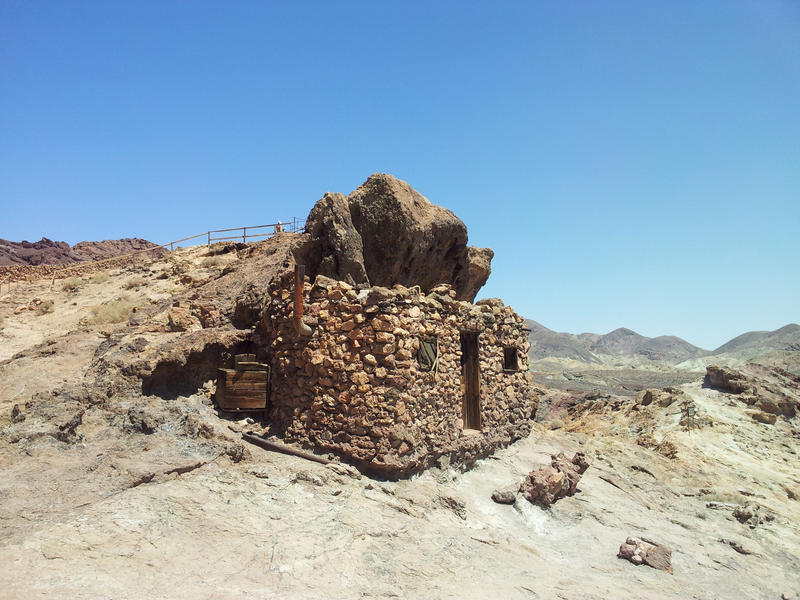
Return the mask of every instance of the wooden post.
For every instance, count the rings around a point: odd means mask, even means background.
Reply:
[[[171,242],[170,245],[170,250],[173,251],[174,251],[174,242]]]
[[[210,243],[211,239],[210,234],[210,230],[208,233],[207,231],[208,240],[207,244],[210,248]]]
[[[247,227],[243,227],[243,243],[246,243],[246,235]]]

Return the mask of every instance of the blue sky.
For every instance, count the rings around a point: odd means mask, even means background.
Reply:
[[[325,191],[351,192],[372,172],[391,172],[466,221],[472,244],[494,248],[493,274],[480,296],[499,296],[526,316],[559,331],[604,333],[622,325],[649,336],[673,334],[710,349],[749,329],[773,329],[800,320],[800,4],[794,1],[646,2],[27,2],[6,0],[0,8],[0,236],[11,240],[49,238],[71,242],[132,236],[163,242],[214,228],[233,227],[304,215]]]

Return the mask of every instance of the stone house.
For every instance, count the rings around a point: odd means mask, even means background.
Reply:
[[[268,301],[253,340],[272,368],[268,417],[272,433],[320,451],[333,453],[371,473],[391,478],[407,476],[436,464],[468,464],[528,434],[533,412],[527,354],[530,347],[522,318],[496,298],[473,303],[456,299],[456,292],[448,285],[437,285],[424,294],[418,287],[374,287],[358,290],[346,282],[317,275],[313,284],[303,278],[301,314],[294,314],[293,273],[288,271],[270,283]]]

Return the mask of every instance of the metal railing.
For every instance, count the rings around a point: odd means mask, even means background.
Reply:
[[[227,229],[213,230],[207,232],[207,244],[209,245],[215,241],[228,241],[241,239],[243,243],[247,243],[247,238],[259,238],[270,237],[276,233],[285,232],[297,233],[299,229],[303,226],[305,221],[293,217],[292,221],[280,222],[264,225],[241,227]],[[217,237],[211,237],[215,233],[229,233],[234,231],[241,232],[241,234]],[[254,234],[253,230],[258,230]]]
[[[155,251],[161,249],[173,251],[176,245],[184,242],[200,238],[206,238],[206,243],[209,247],[212,242],[240,240],[244,243],[249,239],[267,238],[282,232],[299,233],[304,231],[305,220],[292,217],[291,221],[280,221],[276,223],[263,225],[232,228],[228,229],[212,230],[166,243],[158,246],[154,246],[134,252],[97,261],[76,263],[52,270],[51,289],[59,272],[94,265],[115,261],[137,255]],[[7,280],[4,276],[0,281],[0,294],[4,291],[4,285],[10,291],[12,283],[17,283],[18,288],[20,280],[12,278]],[[242,232],[236,235],[215,237],[211,234],[220,233],[229,233],[232,232]]]

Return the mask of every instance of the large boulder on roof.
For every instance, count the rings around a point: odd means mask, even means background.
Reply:
[[[417,285],[426,292],[440,283],[451,284],[459,299],[472,301],[489,276],[491,269],[492,249],[467,247],[467,229],[464,223],[450,211],[432,203],[405,182],[387,174],[374,174],[348,197],[346,210],[341,194],[326,194],[311,211],[307,225],[316,252],[312,272],[355,283],[390,287],[399,284],[409,287]],[[364,279],[359,281],[361,263],[365,269]],[[359,242],[362,261],[358,260]]]
[[[311,234],[314,246],[313,252],[318,263],[315,273],[344,281],[358,287],[369,286],[370,282],[365,271],[362,239],[358,231],[354,228],[347,197],[342,194],[329,192],[315,204],[308,216],[305,230]]]

